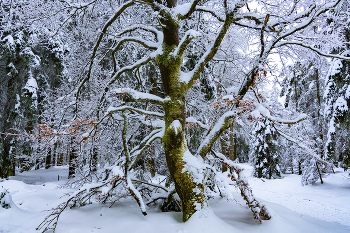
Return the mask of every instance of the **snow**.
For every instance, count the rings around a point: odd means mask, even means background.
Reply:
[[[9,50],[14,50],[15,48],[15,43],[13,37],[10,35],[8,35],[1,41],[5,42],[3,41],[7,41],[6,44]]]
[[[171,124],[169,128],[174,130],[176,136],[178,133],[178,129],[181,133],[182,130],[182,126],[179,120],[174,120]]]
[[[231,86],[233,87],[226,88],[226,92],[229,93],[233,94],[231,95],[233,96],[237,95],[239,92],[239,87],[235,86]]]
[[[194,74],[194,72],[195,68],[194,70],[187,72],[185,72],[181,71],[180,76],[180,78],[181,82],[188,83],[191,79]]]
[[[186,119],[186,123],[193,123],[197,124],[201,127],[207,129],[209,129],[209,126],[206,125],[199,121],[198,121],[193,117],[189,117],[187,118]]]
[[[115,166],[112,168],[112,172],[114,176],[124,177],[122,176],[124,176],[124,172],[122,170],[119,166]]]
[[[337,59],[332,63],[332,64],[329,71],[328,76],[333,76],[340,72],[341,68],[342,68],[342,64],[341,60]]]
[[[283,179],[268,180],[249,177],[254,195],[262,201],[267,207],[273,218],[260,224],[254,219],[251,212],[245,205],[239,193],[231,185],[233,201],[229,201],[216,197],[209,201],[212,211],[208,210],[205,215],[198,218],[192,218],[186,223],[182,223],[182,214],[175,212],[162,213],[156,206],[145,207],[149,215],[143,216],[140,212],[140,208],[133,199],[123,199],[117,202],[110,208],[110,203],[96,203],[78,208],[66,209],[59,219],[56,232],[61,233],[86,232],[96,232],[100,233],[119,232],[137,233],[141,232],[164,233],[193,233],[197,232],[206,233],[218,232],[223,233],[265,232],[274,233],[305,233],[343,233],[350,232],[350,179],[342,170],[336,169],[335,173],[324,179],[323,185],[318,182],[314,185],[302,186],[298,175],[284,175]],[[49,169],[43,169],[21,173],[7,180],[0,181],[0,186],[8,190],[12,196],[14,206],[9,209],[0,209],[0,232],[5,233],[9,232],[14,233],[24,232],[28,233],[41,232],[34,230],[50,212],[45,211],[55,207],[66,199],[66,193],[72,193],[76,189],[59,188],[67,179],[68,167],[54,167]],[[240,164],[246,176],[250,176],[253,168],[246,164]],[[59,174],[61,181],[56,181]]]
[[[28,90],[28,92],[32,93],[32,97],[33,99],[37,98],[37,90],[38,88],[37,83],[35,79],[32,75],[31,72],[28,80],[24,88],[24,89]]]
[[[163,102],[167,99],[164,99],[155,95],[147,93],[139,92],[130,88],[117,88],[112,91],[112,93],[119,94],[123,94],[125,93],[131,95],[134,99],[138,100],[139,99],[155,101]]]
[[[186,15],[189,11],[191,7],[192,3],[184,3],[186,4],[178,5],[173,9],[173,13],[176,15],[180,14],[182,15]]]
[[[198,183],[202,183],[204,179],[204,175],[203,171],[207,168],[210,168],[210,166],[204,163],[203,159],[200,157],[193,156],[189,150],[186,150],[183,156],[183,159],[186,163],[182,171],[184,172],[186,171],[190,173],[192,175],[194,182]]]
[[[17,93],[16,96],[16,100],[15,109],[17,110],[20,106],[20,97]]]
[[[255,104],[256,108],[251,114],[252,117],[259,118],[261,115],[266,118],[272,121],[284,124],[294,124],[304,120],[308,117],[307,116],[306,114],[300,114],[296,119],[292,120],[284,119],[277,117],[271,116],[270,111],[261,104],[257,103]]]
[[[341,112],[348,111],[347,101],[341,96],[339,96],[336,101],[335,104],[334,108]]]
[[[345,98],[348,99],[350,98],[350,85],[348,85],[345,95]]]

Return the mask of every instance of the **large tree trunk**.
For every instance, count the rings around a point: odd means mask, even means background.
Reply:
[[[164,19],[163,24],[166,25],[163,29],[164,34],[163,53],[156,56],[156,61],[160,69],[163,84],[166,96],[170,99],[164,103],[165,115],[165,130],[163,139],[163,143],[168,167],[171,176],[174,181],[176,190],[181,200],[183,215],[183,221],[187,221],[195,212],[207,207],[208,203],[204,191],[204,186],[202,182],[196,183],[192,174],[184,168],[186,163],[184,159],[185,152],[189,153],[185,136],[186,111],[185,102],[187,87],[184,83],[180,82],[180,68],[182,61],[182,56],[172,54],[179,43],[179,25],[173,21]],[[168,7],[175,7],[176,1],[168,0]]]
[[[183,221],[186,221],[197,211],[208,206],[207,200],[204,194],[204,186],[201,182],[197,183],[194,181],[193,174],[185,169],[184,169],[186,162],[184,159],[184,154],[189,152],[187,148],[187,143],[185,139],[185,120],[184,115],[185,107],[182,99],[181,104],[176,100],[170,100],[165,111],[165,131],[163,141],[167,162],[171,177],[174,181],[176,190],[181,200],[183,215]]]

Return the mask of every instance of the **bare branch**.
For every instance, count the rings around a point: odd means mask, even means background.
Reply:
[[[132,0],[123,4],[111,18],[107,21],[102,30],[94,47],[93,52],[91,56],[90,66],[89,66],[87,75],[83,80],[80,85],[77,91],[76,98],[78,98],[78,96],[80,93],[81,89],[86,82],[90,79],[92,68],[96,54],[101,42],[104,35],[107,31],[108,29],[123,12],[129,7],[135,4],[136,3]]]
[[[222,18],[212,10],[205,7],[199,6],[197,6],[196,9],[196,11],[209,13],[214,17],[221,22],[223,22],[226,20]]]
[[[192,86],[194,82],[193,81],[197,80],[201,72],[204,68],[207,63],[214,57],[218,50],[220,45],[230,26],[232,22],[231,16],[227,15],[225,21],[218,34],[214,42],[213,43],[207,51],[198,62],[194,69],[191,71],[187,73],[182,73],[180,77],[180,79],[188,84],[188,89]]]
[[[143,151],[149,147],[152,143],[154,141],[157,139],[161,139],[162,138],[164,134],[164,130],[162,129],[156,129],[158,130],[153,130],[143,141],[130,152],[132,158],[135,158],[133,163],[130,167],[129,170],[133,169],[136,165],[136,164],[140,157]]]

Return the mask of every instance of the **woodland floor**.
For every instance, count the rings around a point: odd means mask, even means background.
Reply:
[[[109,209],[110,204],[97,203],[78,208],[70,209],[64,212],[59,220],[56,233],[85,233],[89,232],[108,233],[137,233],[141,232],[148,233],[241,233],[245,232],[292,233],[350,233],[350,180],[348,173],[344,173],[341,169],[337,169],[335,173],[324,179],[324,185],[318,181],[315,185],[302,186],[298,175],[286,175],[281,179],[269,180],[250,177],[252,168],[248,165],[242,164],[254,193],[267,207],[273,218],[260,224],[254,219],[251,212],[245,205],[238,192],[233,188],[235,200],[229,201],[219,198],[211,199],[210,204],[213,212],[208,212],[207,218],[190,219],[187,223],[183,223],[181,213],[170,212],[166,213],[161,212],[158,207],[149,207],[147,216],[142,215],[135,201],[128,199],[116,203]],[[39,232],[34,230],[50,212],[46,211],[62,203],[61,197],[76,190],[64,188],[56,188],[67,181],[67,167],[54,167],[47,170],[43,169],[21,173],[7,180],[0,181],[0,186],[8,189],[16,206],[10,209],[0,209],[0,233],[10,232],[19,233]],[[56,181],[59,174],[61,181]]]

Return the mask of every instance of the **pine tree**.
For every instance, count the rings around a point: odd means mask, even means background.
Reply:
[[[254,176],[260,178],[265,178],[269,179],[273,178],[277,178],[281,176],[280,173],[279,163],[280,157],[278,151],[277,134],[276,130],[273,126],[269,120],[265,119],[257,122],[253,133],[256,139],[254,146],[253,153],[254,159]]]
[[[350,118],[350,62],[346,61],[335,60],[330,69],[328,74],[324,96],[326,100],[325,117],[328,121],[328,129],[326,147],[326,158],[334,162],[342,162],[342,166],[346,169],[350,166],[350,140],[349,136]],[[349,51],[343,52],[343,56],[348,56],[350,55]]]

